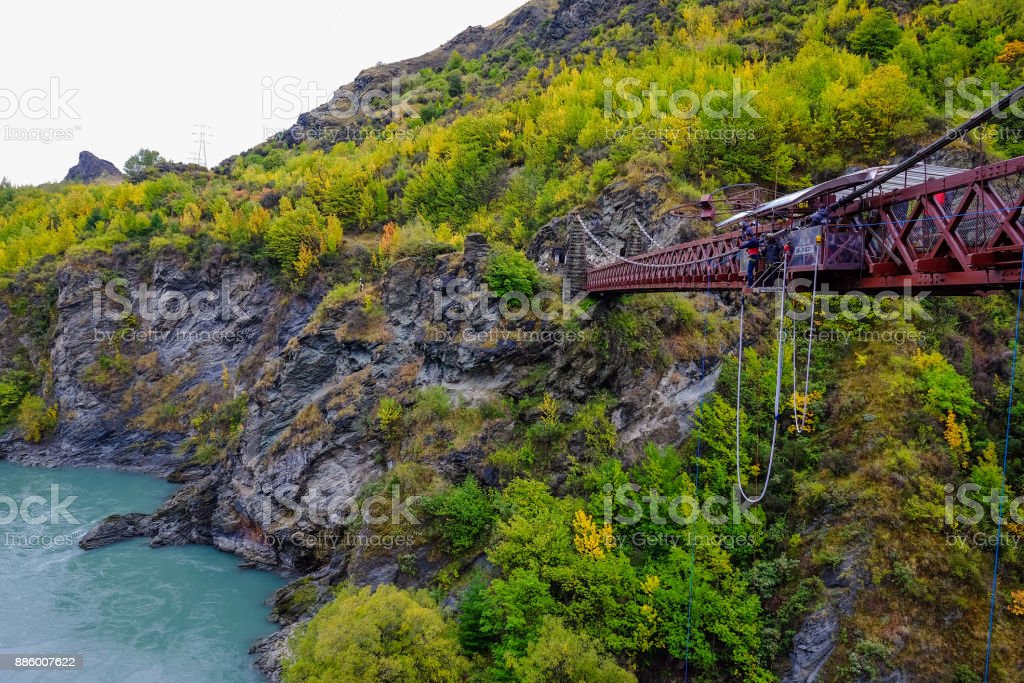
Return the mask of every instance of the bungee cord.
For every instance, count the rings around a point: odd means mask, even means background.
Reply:
[[[785,318],[786,289],[785,285],[788,268],[788,260],[783,259],[782,279],[783,285],[779,293],[779,322],[777,346],[775,395],[773,413],[773,425],[771,446],[764,484],[759,494],[752,497],[747,495],[743,487],[741,466],[741,408],[742,368],[744,344],[745,310],[745,294],[741,295],[740,325],[737,372],[736,423],[735,447],[737,486],[739,493],[746,502],[753,504],[759,503],[766,495],[771,479],[777,445],[778,429],[781,416],[779,412],[782,386],[784,347],[783,339]]]

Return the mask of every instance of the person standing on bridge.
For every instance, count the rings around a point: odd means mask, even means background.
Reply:
[[[820,208],[808,217],[808,224],[811,226],[817,226],[819,227],[828,225],[829,221],[829,212],[827,207]]]
[[[745,249],[748,257],[747,268],[747,287],[752,287],[754,282],[754,276],[756,271],[759,258],[760,248],[760,243],[758,239],[751,228],[748,226],[743,229],[743,240],[738,248]]]
[[[766,237],[763,252],[763,256],[766,268],[764,273],[761,278],[761,283],[768,284],[769,280],[773,280],[778,272],[781,268],[783,257],[783,248],[777,235],[771,234]]]

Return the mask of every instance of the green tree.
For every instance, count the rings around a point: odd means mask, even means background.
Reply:
[[[843,133],[849,139],[857,142],[871,161],[884,159],[896,153],[896,143],[914,138],[927,132],[927,117],[933,112],[921,92],[909,83],[906,74],[895,64],[886,64],[878,68],[862,80],[858,87],[846,92],[838,111]]]
[[[282,210],[282,214],[272,221],[267,232],[265,246],[267,253],[279,263],[283,273],[293,275],[304,268],[308,269],[310,256],[314,258],[322,253],[326,238],[324,231],[324,219],[310,199],[302,198],[291,211]]]
[[[452,553],[458,555],[471,549],[478,544],[491,525],[494,517],[494,506],[490,496],[479,485],[474,476],[468,476],[461,485],[427,498],[423,502],[423,509],[433,517],[437,528],[441,535],[447,542]]]
[[[458,50],[454,50],[451,54],[448,62],[446,68],[447,71],[459,70],[464,66],[465,60]]]
[[[520,252],[510,248],[498,248],[492,254],[487,264],[486,271],[486,279],[488,286],[495,294],[502,296],[510,292],[519,292],[529,297],[535,292],[540,283],[540,275],[536,265]]]
[[[559,618],[550,616],[543,619],[536,641],[528,646],[526,655],[514,662],[513,669],[521,683],[575,683],[583,681],[590,683],[635,683],[636,677],[616,664],[614,660],[605,654],[599,642],[590,637],[567,628]]]
[[[143,148],[129,158],[124,165],[124,170],[126,174],[132,182],[138,182],[144,179],[149,171],[155,168],[157,165],[166,161],[158,151]]]
[[[56,428],[58,421],[58,410],[56,405],[48,407],[42,397],[32,394],[26,394],[18,407],[17,422],[25,440],[32,443],[37,443]]]
[[[902,35],[902,31],[890,12],[883,8],[877,7],[870,10],[848,37],[848,42],[852,51],[865,55],[877,61],[884,61],[900,41]]]
[[[454,98],[462,95],[464,91],[464,87],[461,73],[454,71],[447,75],[448,91],[449,96]]]
[[[305,628],[299,630],[289,643],[292,656],[283,666],[283,680],[287,683],[334,683],[340,681],[355,683],[452,683],[462,681],[468,669],[468,662],[461,653],[455,633],[455,625],[445,619],[436,603],[426,591],[409,592],[385,583],[376,589],[343,586],[338,589],[335,600],[321,609]]]
[[[23,398],[29,392],[34,380],[32,374],[25,371],[10,370],[0,374],[0,430],[9,425],[16,415]]]
[[[500,660],[507,654],[521,655],[526,652],[528,644],[536,638],[543,616],[559,613],[559,605],[552,596],[550,584],[531,571],[524,569],[515,569],[507,578],[493,580],[487,592],[481,620],[481,631],[501,639],[495,651],[496,658]]]

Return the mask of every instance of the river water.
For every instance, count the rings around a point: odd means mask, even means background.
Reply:
[[[27,468],[0,461],[0,654],[81,655],[82,669],[56,672],[0,670],[0,682],[43,682],[154,683],[158,682],[249,683],[263,680],[247,651],[253,641],[274,631],[265,601],[284,581],[268,572],[238,569],[239,558],[202,546],[151,549],[142,538],[85,553],[77,547],[77,539],[110,513],[151,512],[177,488],[155,477],[104,470]]]

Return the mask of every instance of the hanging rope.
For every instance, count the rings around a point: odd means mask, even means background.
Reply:
[[[690,542],[690,559],[689,594],[687,612],[687,629],[684,671],[684,683],[688,682],[692,619],[692,610],[693,604],[696,545],[691,525]],[[703,390],[703,383],[706,378],[707,344],[709,324],[709,316],[712,299],[710,270],[708,273],[703,325],[703,349],[700,366],[701,386],[702,390],[698,405],[698,415],[701,415],[705,404],[705,394]],[[700,474],[700,460],[702,455],[703,445],[702,432],[698,428],[695,459],[694,496],[695,500],[699,494]]]
[[[1006,486],[1008,454],[1010,442],[1015,379],[1019,345],[1022,295],[1024,291],[1024,249],[1022,249],[1022,261],[1019,275],[1013,353],[1012,357],[1005,433],[1000,496],[998,506],[997,535],[991,593],[986,649],[984,679],[985,683],[989,682],[991,652],[998,581],[1003,520],[1003,498],[1005,494]]]
[[[785,318],[786,289],[785,285],[788,268],[788,259],[783,259],[782,280],[783,285],[780,292],[779,324],[777,346],[776,381],[773,415],[773,425],[771,447],[764,485],[757,496],[749,497],[743,489],[741,467],[740,421],[741,405],[742,369],[744,343],[745,295],[741,295],[740,327],[737,376],[736,423],[736,442],[735,446],[737,482],[739,493],[746,502],[754,504],[758,503],[765,497],[770,483],[777,443],[778,427],[781,417],[779,412],[782,383],[784,351],[783,339]]]
[[[820,258],[820,250],[815,246],[815,260],[812,283],[809,326],[809,334],[804,375],[803,408],[802,413],[798,415],[797,402],[797,347],[796,320],[793,320],[793,405],[794,425],[797,433],[802,433],[807,422],[807,412],[809,401],[809,381],[814,335],[814,320],[816,301],[817,286]]]

